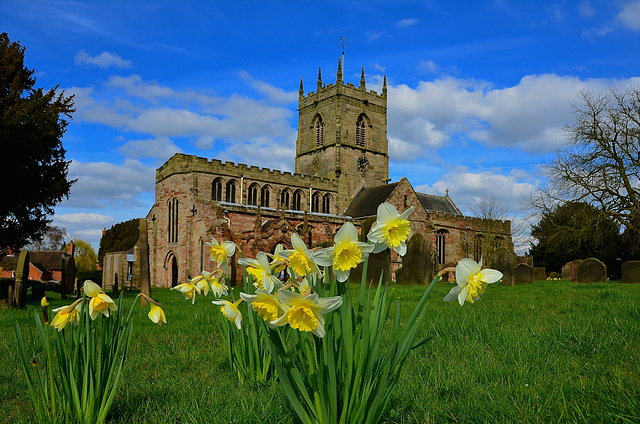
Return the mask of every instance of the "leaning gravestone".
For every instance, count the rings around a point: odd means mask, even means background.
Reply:
[[[545,281],[546,279],[546,272],[545,267],[534,267],[534,275],[535,281]]]
[[[581,262],[578,266],[578,282],[584,283],[607,282],[607,272],[606,265],[598,259],[593,258],[589,258]]]
[[[502,247],[497,249],[491,254],[490,259],[490,267],[501,272],[503,276],[501,280],[501,285],[508,286],[513,286],[513,274],[514,264],[515,260],[514,255],[505,248]]]
[[[26,299],[29,269],[29,254],[27,250],[22,250],[20,254],[15,272],[15,290],[14,288],[15,303],[17,307],[22,308],[26,306]]]
[[[534,268],[529,265],[525,263],[519,263],[514,269],[513,276],[513,280],[515,284],[534,284]]]
[[[640,261],[628,261],[623,263],[621,267],[622,273],[622,283],[636,284],[640,283]]]
[[[433,273],[430,244],[422,234],[416,233],[409,240],[407,244],[407,251],[405,255],[402,259],[402,267],[396,271],[396,279],[398,284],[410,284],[425,285],[430,283],[433,277]]]

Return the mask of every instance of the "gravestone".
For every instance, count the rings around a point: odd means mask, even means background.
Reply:
[[[640,284],[640,261],[628,261],[622,264],[622,283],[636,284]]]
[[[15,284],[14,288],[15,304],[17,307],[22,308],[26,306],[26,300],[28,280],[29,270],[29,252],[26,250],[22,250],[20,254],[15,272]]]
[[[521,263],[516,265],[514,269],[513,276],[513,280],[514,284],[534,284],[534,268],[529,265],[525,263]]]
[[[503,275],[502,279],[500,284],[506,286],[513,286],[513,272],[515,260],[513,253],[509,252],[506,248],[502,247],[497,249],[491,254],[490,259],[490,268],[500,271]]]
[[[402,259],[402,267],[396,270],[396,280],[398,284],[410,284],[425,285],[430,283],[433,278],[433,271],[431,257],[431,247],[429,242],[422,234],[416,233],[409,240],[407,244],[407,251],[405,255]]]
[[[150,282],[149,252],[147,228],[147,223],[146,219],[142,218],[138,220],[140,224],[139,231],[139,251],[138,258],[140,270],[140,292],[150,297],[151,297]]]
[[[546,279],[546,272],[545,267],[534,267],[534,277],[535,281],[545,281]]]
[[[571,280],[571,262],[567,262],[562,268],[562,279],[565,280]]]
[[[578,282],[584,283],[607,282],[607,272],[606,265],[598,259],[593,258],[589,258],[581,262],[578,266]]]

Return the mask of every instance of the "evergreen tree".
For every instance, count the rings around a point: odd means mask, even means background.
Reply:
[[[11,42],[7,34],[3,32],[0,36],[0,144],[3,154],[3,168],[5,179],[3,186],[3,200],[0,204],[0,256],[4,255],[4,249],[10,247],[16,250],[31,242],[39,240],[46,230],[55,205],[68,195],[73,181],[67,179],[69,162],[65,160],[65,151],[62,145],[62,139],[68,123],[62,116],[69,117],[73,111],[73,96],[67,97],[55,87],[47,91],[35,87],[34,71],[24,67],[25,49],[16,42]]]

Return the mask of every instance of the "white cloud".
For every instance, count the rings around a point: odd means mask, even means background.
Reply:
[[[275,141],[268,138],[260,138],[246,142],[240,143],[233,143],[227,151],[228,156],[220,159],[250,164],[254,164],[264,168],[291,172],[294,168],[295,148],[295,136],[293,133],[291,138]]]
[[[364,32],[368,40],[370,41],[374,41],[384,36],[385,36],[386,33],[383,31],[371,31],[369,30]]]
[[[86,65],[97,66],[104,69],[113,67],[118,68],[132,68],[133,66],[131,60],[126,60],[116,54],[107,52],[106,51],[96,56],[91,56],[82,49],[74,58],[75,64],[79,66],[82,65]]]
[[[155,186],[155,168],[144,165],[136,160],[128,159],[121,165],[103,162],[88,162],[72,161],[69,167],[69,179],[78,179],[71,187],[69,198],[62,203],[66,207],[95,208],[126,206],[126,207],[141,206],[139,196],[144,192],[153,193]]]
[[[108,215],[104,215],[95,213],[71,213],[67,214],[55,214],[55,221],[63,225],[68,224],[74,225],[75,224],[108,225],[114,224],[115,220],[112,216]]]
[[[634,0],[623,5],[620,13],[616,17],[617,19],[624,27],[633,31],[637,31],[640,30],[640,0]]]
[[[419,23],[419,20],[415,18],[409,18],[401,20],[396,24],[400,28],[405,28],[413,26]]]
[[[73,239],[81,239],[90,242],[94,247],[97,253],[99,246],[99,242],[104,228],[108,228],[117,222],[115,218],[110,215],[106,215],[94,213],[71,213],[67,214],[55,214],[53,218],[53,224],[65,229],[68,235]]]
[[[434,148],[440,148],[458,139],[477,142],[490,147],[513,148],[539,155],[547,153],[560,146],[565,140],[563,129],[572,117],[571,102],[577,101],[579,92],[584,89],[597,91],[606,90],[609,86],[632,85],[637,79],[620,81],[610,80],[584,80],[574,77],[560,76],[553,74],[524,76],[516,86],[497,88],[485,82],[446,77],[432,81],[422,81],[414,89],[406,85],[389,86],[388,110],[389,138],[418,146],[422,146],[422,155]]]
[[[172,156],[174,154],[182,151],[169,137],[161,137],[155,138],[140,140],[130,140],[118,149],[128,158],[157,158],[165,160]]]
[[[287,105],[298,101],[298,91],[287,92],[277,87],[275,87],[265,82],[254,79],[249,73],[242,71],[240,76],[244,79],[259,93],[267,96],[272,101],[277,104]]]
[[[596,12],[594,8],[589,0],[587,0],[579,3],[577,7],[578,7],[578,11],[580,16],[587,19],[594,18],[592,17],[596,16]]]

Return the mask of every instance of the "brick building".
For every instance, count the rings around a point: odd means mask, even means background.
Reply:
[[[284,172],[181,154],[176,154],[157,170],[155,203],[146,217],[151,285],[172,286],[212,268],[205,243],[213,236],[219,241],[233,240],[239,248],[236,256],[255,257],[258,251],[272,252],[279,242],[289,249],[291,233],[296,231],[309,246],[331,241],[343,222],[352,221],[358,226],[375,214],[378,204],[388,200],[401,211],[413,205],[417,210],[410,216],[413,232],[421,234],[432,246],[427,250],[436,269],[465,257],[477,257],[482,253],[479,238],[488,236],[484,232],[485,224],[482,220],[463,216],[449,195],[439,196],[417,193],[406,178],[391,184],[388,176],[387,97],[386,77],[380,94],[366,88],[364,69],[359,86],[344,82],[340,61],[335,83],[325,85],[319,72],[316,91],[305,95],[302,80],[299,91],[299,120],[294,173]],[[509,222],[497,221],[492,227],[491,237],[499,238],[506,249],[513,250]],[[392,256],[392,269],[400,268],[402,258]],[[240,268],[234,265],[231,276],[235,281]]]

